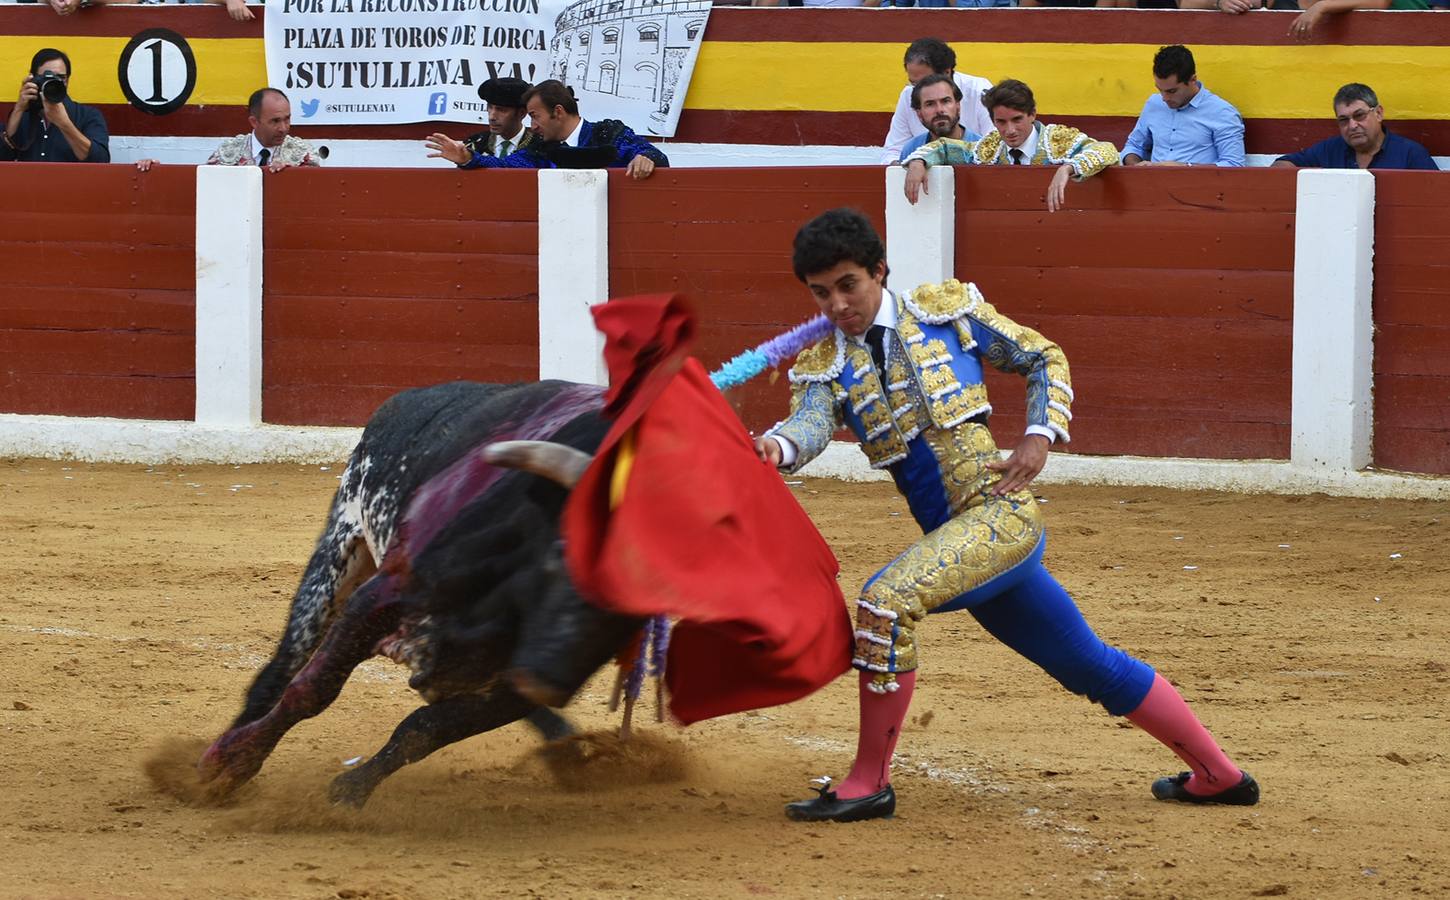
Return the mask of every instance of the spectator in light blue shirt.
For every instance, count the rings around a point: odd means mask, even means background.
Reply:
[[[1222,167],[1242,167],[1246,164],[1243,118],[1231,104],[1211,92],[1197,79],[1195,63],[1191,51],[1179,44],[1160,48],[1154,59],[1153,70],[1157,94],[1149,98],[1123,149],[1123,165],[1216,165]]]

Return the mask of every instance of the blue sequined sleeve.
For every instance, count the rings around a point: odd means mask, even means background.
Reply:
[[[1000,314],[988,303],[980,301],[966,317],[981,358],[998,370],[1024,376],[1027,382],[1026,395],[1027,424],[1048,427],[1062,443],[1069,441],[1070,406],[1073,399],[1067,360],[1060,347],[1031,328],[1023,326]]]
[[[835,433],[842,427],[839,409],[833,384],[828,382],[809,382],[793,385],[790,416],[765,433],[788,439],[797,449],[798,455],[794,463],[784,470],[789,473],[796,472],[826,449]]]

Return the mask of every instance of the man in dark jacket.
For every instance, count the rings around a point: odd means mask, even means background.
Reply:
[[[525,125],[526,116],[523,95],[532,86],[520,78],[503,77],[489,79],[479,86],[478,95],[487,105],[488,129],[473,134],[459,142],[440,134],[431,135],[426,143],[430,158],[447,158],[463,168],[475,154],[503,158],[538,141],[534,132]]]
[[[625,168],[628,175],[636,179],[648,178],[656,166],[669,166],[667,156],[618,120],[606,119],[590,122],[579,115],[577,102],[569,88],[558,80],[548,80],[534,86],[523,95],[533,132],[538,140],[533,144],[501,158],[474,153],[471,158],[462,158],[459,151],[444,145],[439,155],[467,168]]]
[[[23,80],[17,102],[9,116],[0,143],[0,160],[64,162],[110,162],[108,129],[101,113],[95,108],[77,103],[68,96],[68,83],[71,72],[70,59],[61,51],[47,47],[36,53],[32,60],[29,75]]]

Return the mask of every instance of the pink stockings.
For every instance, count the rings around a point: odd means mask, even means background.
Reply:
[[[867,689],[875,673],[861,671],[859,675],[859,698],[860,720],[856,758],[848,776],[835,789],[839,799],[855,799],[879,792],[889,784],[891,760],[915,686],[916,671],[895,674],[897,690],[879,694]]]
[[[1190,793],[1201,796],[1211,795],[1235,787],[1241,778],[1241,771],[1230,761],[1173,686],[1160,675],[1156,675],[1148,693],[1136,709],[1126,716],[1129,720],[1175,752],[1193,771],[1184,788]]]

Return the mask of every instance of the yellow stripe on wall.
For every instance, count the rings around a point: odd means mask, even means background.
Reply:
[[[1329,118],[1332,94],[1349,79],[1375,87],[1390,118],[1450,120],[1450,94],[1437,86],[1450,84],[1450,53],[1443,47],[1318,45],[1312,46],[1195,45],[1193,49],[1205,85],[1234,104],[1246,118]],[[862,112],[891,112],[904,82],[900,43],[838,42],[819,43],[706,41],[702,46],[685,104],[687,109]],[[1154,89],[1149,64],[1157,46],[1147,44],[956,43],[961,70],[990,79],[1019,78],[1033,87],[1040,109],[1047,114],[1136,116]],[[70,55],[74,69],[71,91],[82,103],[126,103],[117,78],[118,60],[128,38],[60,36],[0,36],[0,58],[18,62],[19,71],[40,47],[60,47]],[[187,104],[242,105],[267,79],[261,39],[190,39],[198,67],[198,83]]]
[[[1450,95],[1428,86],[1450,84],[1450,53],[1441,47],[1307,45],[1303,46],[1194,45],[1193,50],[1205,86],[1234,104],[1246,118],[1329,118],[1333,93],[1347,81],[1359,81],[1375,87],[1390,119],[1450,119]],[[704,42],[684,105],[688,109],[891,112],[905,82],[899,43]],[[955,43],[961,71],[991,79],[1018,78],[1033,87],[1039,108],[1047,113],[1136,117],[1153,88],[1150,64],[1158,46],[1145,44]]]
[[[71,59],[73,74],[69,90],[78,101],[90,104],[123,104],[128,102],[120,88],[118,70],[120,54],[130,39],[122,37],[0,36],[0,59],[13,60],[12,70],[23,73],[34,53],[45,46],[63,49]],[[197,65],[197,84],[187,104],[244,105],[252,92],[267,83],[262,40],[212,38],[189,40]]]

